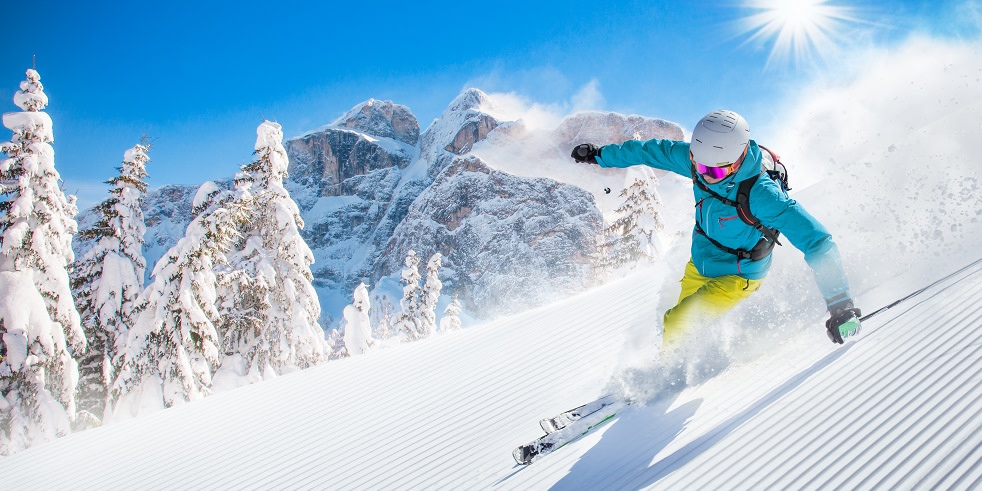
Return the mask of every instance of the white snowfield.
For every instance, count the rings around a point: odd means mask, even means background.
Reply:
[[[982,478],[982,263],[976,265],[869,321],[861,338],[838,348],[826,339],[820,320],[773,353],[736,364],[704,382],[643,406],[632,406],[600,430],[525,467],[515,466],[511,449],[541,435],[537,420],[599,396],[617,368],[620,355],[631,334],[655,325],[662,272],[646,270],[568,300],[496,322],[339,361],[146,416],[71,435],[0,460],[0,480],[4,489],[803,489],[980,489]]]

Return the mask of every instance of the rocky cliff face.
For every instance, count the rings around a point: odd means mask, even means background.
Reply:
[[[403,168],[410,163],[411,155],[404,152],[392,152],[374,141],[368,139],[362,134],[340,129],[331,129],[289,141],[286,146],[291,160],[291,174],[296,176],[290,180],[303,187],[315,191],[317,196],[339,196],[352,194],[353,186],[349,179],[365,175],[377,170],[395,167]]]
[[[456,293],[472,313],[483,317],[526,309],[587,286],[591,274],[590,257],[603,220],[591,194],[560,179],[520,176],[505,172],[469,153],[477,145],[494,145],[496,130],[507,136],[514,128],[514,122],[500,121],[481,110],[489,104],[489,96],[473,88],[459,95],[436,121],[421,134],[416,118],[406,107],[386,101],[370,100],[357,106],[331,124],[284,143],[290,158],[288,189],[299,205],[306,225],[303,234],[315,255],[313,270],[326,317],[336,319],[359,281],[378,284],[382,278],[399,276],[405,254],[410,248],[425,258],[436,252],[443,254],[445,293]],[[605,143],[635,138],[683,138],[679,126],[654,119],[605,113],[586,113],[567,118],[550,136],[557,157],[567,156],[571,144],[586,141]],[[190,202],[195,189],[170,185],[152,192],[146,202],[148,264],[152,267],[154,261],[181,236],[190,218]]]
[[[407,167],[417,155],[416,146],[419,140],[419,128],[417,120],[406,107],[388,102],[371,100],[356,107],[327,127],[286,142],[285,146],[290,158],[290,181],[304,189],[304,196],[342,196],[355,194],[356,183],[350,181],[380,170]]]
[[[490,132],[497,122],[475,110],[486,96],[478,91],[467,91],[455,100],[440,119],[420,136],[415,117],[404,107],[389,102],[369,101],[356,107],[330,125],[285,143],[291,162],[288,188],[300,206],[306,223],[304,235],[315,254],[314,274],[317,287],[327,291],[337,291],[342,298],[347,297],[358,281],[373,281],[393,273],[388,262],[380,260],[398,225],[405,220],[411,206],[442,169],[448,166],[458,152],[471,147]]]
[[[648,139],[655,138],[677,140],[683,140],[685,136],[680,125],[663,120],[648,118],[636,115],[626,116],[617,113],[597,112],[584,112],[565,118],[555,132],[555,143],[562,149],[572,148],[575,144],[586,142],[593,142],[599,144],[619,143],[633,139]]]
[[[416,118],[407,107],[387,101],[370,100],[357,106],[333,123],[332,126],[350,129],[379,138],[389,138],[410,145],[416,145],[419,140],[420,132],[418,122]]]
[[[486,316],[524,310],[586,287],[590,277],[590,256],[595,250],[596,237],[602,225],[602,217],[590,194],[578,188],[547,179],[523,179],[493,169],[475,156],[456,158],[416,199],[377,262],[375,272],[382,275],[398,271],[407,251],[413,249],[425,256],[434,252],[443,253],[444,282],[458,294],[470,311]]]

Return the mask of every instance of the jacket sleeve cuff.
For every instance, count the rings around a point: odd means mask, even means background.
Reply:
[[[596,163],[601,167],[608,167],[604,162],[601,157],[602,151],[604,147],[600,147],[597,151],[595,158]]]
[[[853,300],[849,297],[848,293],[843,293],[826,300],[827,306],[830,313],[854,308]]]

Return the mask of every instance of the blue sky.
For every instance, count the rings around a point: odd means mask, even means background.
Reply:
[[[763,0],[713,2],[593,1],[399,2],[206,2],[17,2],[3,0],[6,41],[0,49],[0,112],[16,111],[11,99],[34,55],[50,102],[47,110],[54,120],[56,164],[66,183],[66,191],[78,194],[84,206],[104,198],[104,181],[113,176],[125,150],[147,135],[154,141],[149,168],[151,187],[174,183],[193,184],[229,176],[250,159],[257,125],[264,119],[280,121],[288,138],[322,126],[368,98],[392,100],[412,108],[423,130],[463,89],[474,86],[489,92],[508,92],[563,111],[584,107],[665,118],[689,126],[704,113],[719,106],[743,112],[751,122],[770,123],[772,101],[787,97],[817,78],[837,76],[837,52],[859,45],[890,45],[915,34],[948,37],[978,37],[980,0],[902,1],[828,1],[822,7],[847,8],[846,19],[833,25],[834,38],[801,58],[772,56],[776,36],[754,38],[738,21],[752,14],[773,13],[776,2]]]

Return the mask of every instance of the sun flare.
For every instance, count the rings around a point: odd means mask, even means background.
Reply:
[[[842,30],[847,23],[859,21],[854,17],[852,9],[847,7],[830,5],[824,0],[747,0],[745,7],[757,12],[740,20],[742,32],[751,34],[746,42],[773,43],[767,62],[767,66],[776,61],[789,61],[796,65],[812,61],[815,56],[824,57],[827,53],[842,37]]]

